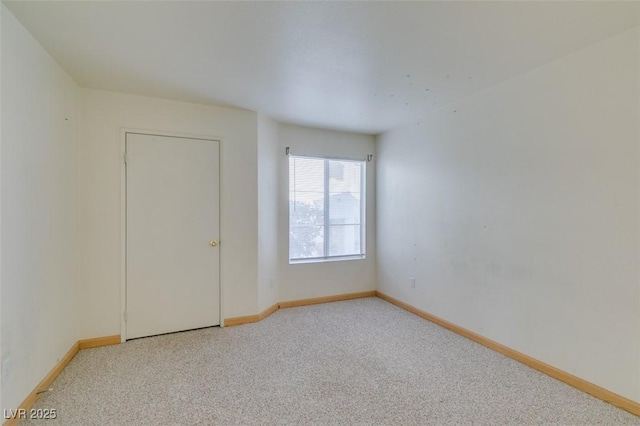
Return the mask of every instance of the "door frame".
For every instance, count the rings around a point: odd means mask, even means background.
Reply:
[[[127,328],[126,319],[126,306],[127,284],[126,270],[127,262],[127,213],[126,196],[127,188],[125,156],[126,154],[126,140],[127,134],[132,133],[153,136],[200,139],[218,142],[219,146],[219,162],[218,166],[219,180],[219,198],[218,203],[219,215],[219,241],[224,240],[223,232],[221,224],[222,220],[222,195],[223,179],[222,167],[223,139],[219,137],[186,133],[182,132],[160,131],[132,128],[121,128],[120,132],[121,150],[120,148],[121,190],[121,200],[120,204],[121,208],[121,223],[120,238],[121,242],[120,287],[120,339],[123,344],[127,339],[126,332]],[[219,255],[220,259],[218,272],[219,288],[219,299],[220,327],[224,327],[223,298],[224,293],[223,289],[222,270],[222,247],[219,246]]]

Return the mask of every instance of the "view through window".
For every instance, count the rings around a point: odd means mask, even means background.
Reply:
[[[364,257],[364,189],[365,161],[289,156],[289,249],[290,261],[317,260],[346,257]]]

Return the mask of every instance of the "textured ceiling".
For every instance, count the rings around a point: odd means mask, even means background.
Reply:
[[[418,119],[428,112],[639,24],[640,3],[595,2],[167,2],[44,2],[4,2],[20,21],[81,86],[158,97],[256,110],[281,121],[374,134]]]

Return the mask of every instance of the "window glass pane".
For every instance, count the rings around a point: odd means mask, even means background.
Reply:
[[[360,240],[361,236],[360,225],[333,225],[329,227],[329,256],[338,256],[357,255],[362,254]]]
[[[361,218],[361,178],[362,162],[329,160],[329,175],[330,173],[329,186],[330,195],[329,204],[329,224],[349,224],[353,225],[360,224]]]
[[[289,239],[290,245],[290,259],[312,258],[324,256],[324,226],[291,226]]]
[[[291,198],[289,203],[290,215],[290,225],[324,225],[324,199],[313,201],[309,201],[307,202],[294,199],[296,198]]]
[[[325,168],[323,159],[309,158],[289,157],[289,175],[290,251],[290,258],[324,257],[324,208]]]
[[[364,254],[363,245],[363,186],[364,162],[360,161],[301,157],[289,156],[289,249],[290,259],[321,258],[360,255]]]

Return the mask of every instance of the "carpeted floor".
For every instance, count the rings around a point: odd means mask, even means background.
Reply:
[[[363,299],[281,310],[259,323],[234,327],[205,329],[130,341],[124,344],[81,351],[52,385],[54,390],[43,395],[34,408],[57,408],[58,420],[25,421],[20,424],[105,425],[163,425],[342,424],[445,425],[472,424],[495,425],[507,424],[640,425],[640,419],[383,301],[377,298]]]

